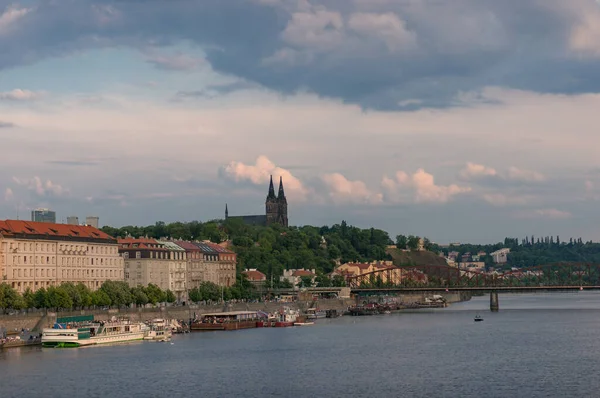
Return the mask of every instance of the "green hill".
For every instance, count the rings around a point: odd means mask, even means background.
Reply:
[[[386,253],[392,257],[395,266],[417,266],[432,265],[447,266],[446,260],[433,252],[427,251],[405,251],[394,248],[387,248]]]

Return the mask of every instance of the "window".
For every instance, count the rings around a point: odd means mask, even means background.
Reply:
[[[136,259],[142,258],[141,257],[141,252],[137,251],[139,252],[136,252]]]

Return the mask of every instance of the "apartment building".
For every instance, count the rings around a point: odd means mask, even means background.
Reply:
[[[148,238],[125,238],[118,240],[119,251],[124,261],[124,280],[132,287],[153,284],[164,290],[171,290],[177,298],[178,302],[187,301],[186,273],[187,267],[186,250],[172,242],[160,241]]]
[[[119,256],[117,240],[94,227],[16,220],[0,221],[0,272],[1,282],[7,283],[21,293],[28,288],[33,291],[51,286],[59,285],[64,282],[82,283],[93,290],[98,289],[105,280],[124,280],[123,259]]]

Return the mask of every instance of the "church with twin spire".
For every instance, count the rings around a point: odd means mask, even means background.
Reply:
[[[287,227],[288,223],[287,200],[284,191],[282,177],[280,178],[278,194],[276,196],[275,193],[273,179],[271,175],[269,189],[265,204],[266,215],[253,215],[229,216],[227,203],[225,209],[225,219],[241,219],[246,224],[250,225],[267,226],[277,224]]]

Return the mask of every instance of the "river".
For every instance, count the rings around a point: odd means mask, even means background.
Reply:
[[[442,309],[366,317],[347,317],[319,320],[315,326],[275,329],[255,329],[231,332],[211,332],[174,336],[172,343],[145,342],[77,349],[46,349],[35,347],[0,351],[0,397],[204,397],[461,397],[592,397],[600,395],[600,338],[600,293],[592,292],[538,294],[500,294],[500,313],[489,313],[489,296],[480,297]],[[472,322],[476,313],[484,318],[484,322]]]

